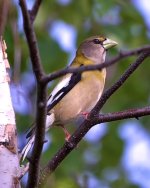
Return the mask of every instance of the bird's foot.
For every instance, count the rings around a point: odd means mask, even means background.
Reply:
[[[89,112],[81,112],[80,115],[83,116],[87,121],[88,119]]]
[[[65,141],[69,141],[69,139],[71,136],[71,135],[66,128],[62,125],[61,124],[61,128],[62,128],[65,135]]]
[[[71,136],[71,135],[68,131],[67,135],[65,132],[65,141],[67,141],[68,142]]]

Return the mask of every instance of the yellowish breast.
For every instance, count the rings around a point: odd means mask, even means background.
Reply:
[[[106,74],[106,70],[104,69],[101,71],[93,71],[85,72],[82,74],[82,78],[80,82],[59,102],[54,108],[54,112],[56,120],[57,121],[63,124],[71,120],[76,118],[81,112],[89,112],[95,105],[99,99],[103,91],[104,87]]]

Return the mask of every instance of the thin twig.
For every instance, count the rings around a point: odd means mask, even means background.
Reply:
[[[105,122],[109,122],[119,120],[127,119],[131,118],[135,118],[138,119],[140,117],[150,115],[150,106],[147,107],[146,107],[135,109],[130,109],[123,111],[111,113],[105,114],[100,114],[94,117],[92,120],[95,124],[97,124]]]
[[[103,94],[101,98],[97,104],[93,109],[89,115],[87,120],[85,120],[73,134],[70,138],[69,141],[70,142],[66,142],[63,147],[59,150],[49,162],[44,169],[41,177],[40,178],[40,183],[44,181],[48,176],[49,175],[57,168],[64,159],[77,145],[84,136],[89,130],[92,127],[97,123],[99,119],[94,121],[93,117],[97,117],[97,113],[106,102],[110,96],[114,93],[114,91],[118,90],[132,73],[136,70],[141,63],[149,56],[150,52],[143,52],[137,59],[134,63],[132,63],[129,67],[117,82],[109,89]],[[143,116],[148,114],[143,114],[143,111],[139,111],[138,114],[132,114],[133,117],[138,117]],[[129,115],[129,118],[131,118],[131,114],[127,114]],[[119,117],[118,116],[119,120],[121,119],[120,115]],[[122,119],[125,119],[123,116]],[[113,122],[113,118],[114,118],[113,116],[112,120]],[[109,120],[110,121],[111,121],[110,117]]]
[[[52,73],[44,77],[43,80],[44,83],[47,83],[64,75],[68,73],[81,73],[85,71],[96,70],[111,66],[112,65],[121,60],[124,58],[135,55],[137,55],[145,51],[146,51],[150,50],[150,45],[146,45],[148,46],[144,46],[140,48],[139,48],[129,51],[125,52],[123,51],[118,54],[120,55],[118,55],[109,61],[106,62],[102,64],[95,65],[83,66],[78,68],[74,68],[70,67],[62,69],[58,71]]]
[[[22,11],[23,16],[23,20],[24,28],[28,44],[29,48],[30,55],[32,63],[34,73],[35,73],[36,78],[39,83],[41,79],[44,75],[43,69],[41,64],[41,60],[38,47],[37,45],[37,41],[36,36],[34,31],[33,26],[31,23],[28,10],[27,11],[27,7],[25,1],[26,0],[20,0],[20,4]]]
[[[34,31],[33,26],[31,23],[29,13],[26,5],[25,0],[20,0],[20,4],[22,11],[24,24],[24,28],[27,40],[29,46],[29,50],[33,69],[34,73],[36,77],[37,85],[37,108],[35,124],[36,126],[35,136],[35,140],[32,152],[31,159],[32,163],[30,163],[29,170],[29,174],[28,178],[27,187],[37,187],[39,175],[39,170],[40,158],[42,151],[43,144],[45,134],[45,130],[46,110],[46,101],[47,97],[46,84],[41,83],[41,80],[44,75],[43,69],[41,63],[41,61],[37,44],[36,36]]]
[[[35,2],[31,10],[29,11],[30,15],[30,19],[31,23],[33,23],[37,14],[41,4],[42,0],[35,0]]]

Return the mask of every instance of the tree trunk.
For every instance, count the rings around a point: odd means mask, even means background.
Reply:
[[[18,154],[17,143],[17,134],[15,122],[15,115],[13,110],[11,98],[10,94],[9,81],[10,79],[7,72],[7,69],[9,69],[9,65],[6,52],[5,53],[6,47],[5,42],[0,39],[0,187],[3,188],[19,188],[20,186],[20,182],[18,178],[20,170]]]

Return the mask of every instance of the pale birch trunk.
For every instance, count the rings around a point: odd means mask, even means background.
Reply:
[[[7,69],[9,69],[9,64],[7,59],[7,55],[5,51],[6,50],[6,46],[4,42],[1,38],[0,43],[0,188],[19,188],[20,186],[20,182],[18,179],[19,174],[20,170],[18,154],[17,143],[17,134],[15,122],[15,116],[13,108],[10,94],[9,81],[9,76],[6,70]]]

